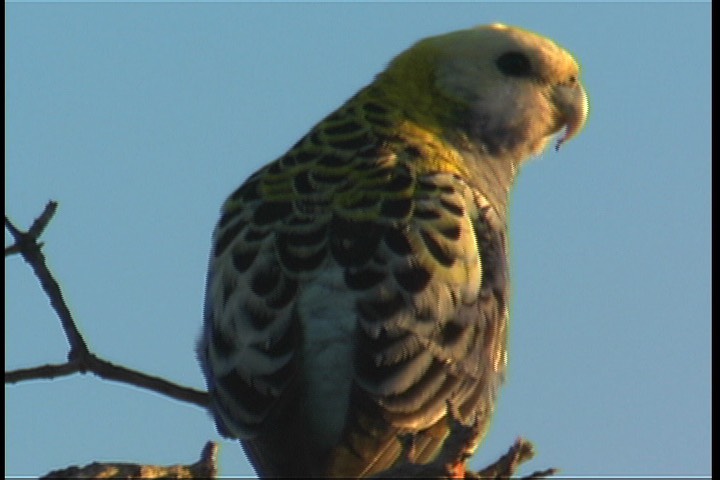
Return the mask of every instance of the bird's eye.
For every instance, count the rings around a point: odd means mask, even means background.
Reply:
[[[522,77],[529,76],[532,70],[531,63],[527,56],[520,52],[508,52],[501,55],[496,61],[496,63],[500,71],[506,75],[514,77]]]

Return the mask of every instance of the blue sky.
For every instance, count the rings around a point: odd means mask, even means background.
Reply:
[[[711,7],[709,3],[571,3],[131,4],[28,4],[6,3],[5,212],[20,226],[28,226],[50,198],[59,201],[59,211],[43,238],[48,261],[92,350],[106,359],[197,388],[204,387],[193,351],[201,320],[205,271],[211,233],[223,199],[253,171],[281,154],[312,126],[375,76],[390,58],[420,38],[497,20],[543,33],[569,49],[580,61],[592,109],[585,131],[557,153],[550,149],[523,169],[512,196],[510,225],[513,292],[509,374],[489,436],[471,463],[479,467],[498,457],[520,434],[535,442],[539,453],[530,468],[561,467],[565,475],[710,475],[711,308]],[[75,377],[5,386],[5,475],[38,475],[67,465],[109,460],[167,464],[194,461],[205,441],[219,438],[207,413],[146,391],[89,377]],[[5,369],[63,362],[67,348],[61,328],[34,276],[18,256],[5,260]],[[238,444],[224,440],[220,454],[222,475],[252,475]]]

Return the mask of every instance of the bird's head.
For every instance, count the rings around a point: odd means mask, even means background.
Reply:
[[[421,40],[394,59],[378,79],[387,85],[396,99],[412,118],[449,136],[457,133],[489,155],[513,158],[517,163],[542,151],[552,136],[565,129],[556,147],[577,135],[582,128],[588,115],[588,99],[579,77],[579,65],[568,52],[549,39],[525,30],[500,24],[493,24],[454,32]]]

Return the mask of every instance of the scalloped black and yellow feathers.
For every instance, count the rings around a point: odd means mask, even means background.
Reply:
[[[226,201],[213,240],[207,288],[205,325],[198,351],[213,401],[212,410],[222,434],[240,439],[259,475],[267,477],[368,476],[391,467],[401,453],[399,435],[412,435],[415,461],[430,462],[447,434],[447,406],[450,401],[462,420],[488,426],[505,367],[508,324],[507,197],[521,163],[542,150],[553,135],[565,129],[559,144],[579,133],[589,112],[576,61],[552,41],[523,30],[496,24],[424,39],[394,59],[375,80],[316,126],[284,155],[249,177]]]

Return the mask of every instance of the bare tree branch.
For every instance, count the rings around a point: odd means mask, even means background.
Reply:
[[[67,376],[78,372],[78,368],[72,363],[67,362],[62,364],[46,365],[10,371],[5,371],[5,384],[11,384],[29,380],[42,379],[50,380],[59,377]]]
[[[154,465],[143,465],[126,463],[97,462],[81,467],[74,466],[51,472],[41,478],[43,479],[66,478],[126,479],[130,480],[151,479],[208,479],[217,477],[217,457],[218,445],[209,441],[203,448],[200,459],[195,463],[187,465],[158,466]]]
[[[68,357],[70,361],[78,357],[89,354],[87,346],[79,331],[65,302],[60,287],[47,267],[38,239],[39,234],[42,233],[53,216],[57,208],[57,202],[49,201],[42,213],[33,223],[28,232],[24,232],[15,227],[9,219],[5,216],[5,225],[15,240],[15,245],[26,262],[30,265],[49,299],[52,306],[59,318],[70,346]]]
[[[104,379],[128,384],[164,395],[174,399],[194,404],[205,409],[209,406],[209,397],[207,392],[181,386],[158,377],[151,376],[141,372],[117,365],[99,358],[89,352],[88,354],[74,360],[58,365],[47,365],[5,372],[5,384],[11,384],[29,380],[44,379],[48,380],[77,373],[92,373]]]
[[[66,363],[58,365],[47,365],[5,372],[5,383],[16,383],[22,381],[37,379],[50,379],[75,373],[85,373],[90,372],[104,379],[125,383],[156,392],[174,399],[194,404],[206,409],[210,403],[207,392],[181,386],[158,377],[148,375],[144,373],[114,364],[91,353],[84,338],[81,334],[65,301],[60,286],[46,265],[45,257],[41,250],[43,244],[37,241],[57,210],[57,203],[50,200],[42,213],[33,223],[27,232],[21,231],[5,216],[6,227],[15,240],[15,244],[5,249],[6,257],[18,252],[32,268],[60,321],[70,347]]]
[[[535,455],[534,445],[529,441],[523,438],[518,438],[505,455],[492,464],[477,472],[470,478],[487,479],[506,479],[512,476],[517,470],[520,465],[532,459]],[[555,467],[543,470],[534,472],[527,476],[521,478],[521,480],[534,480],[549,477],[560,472]]]

